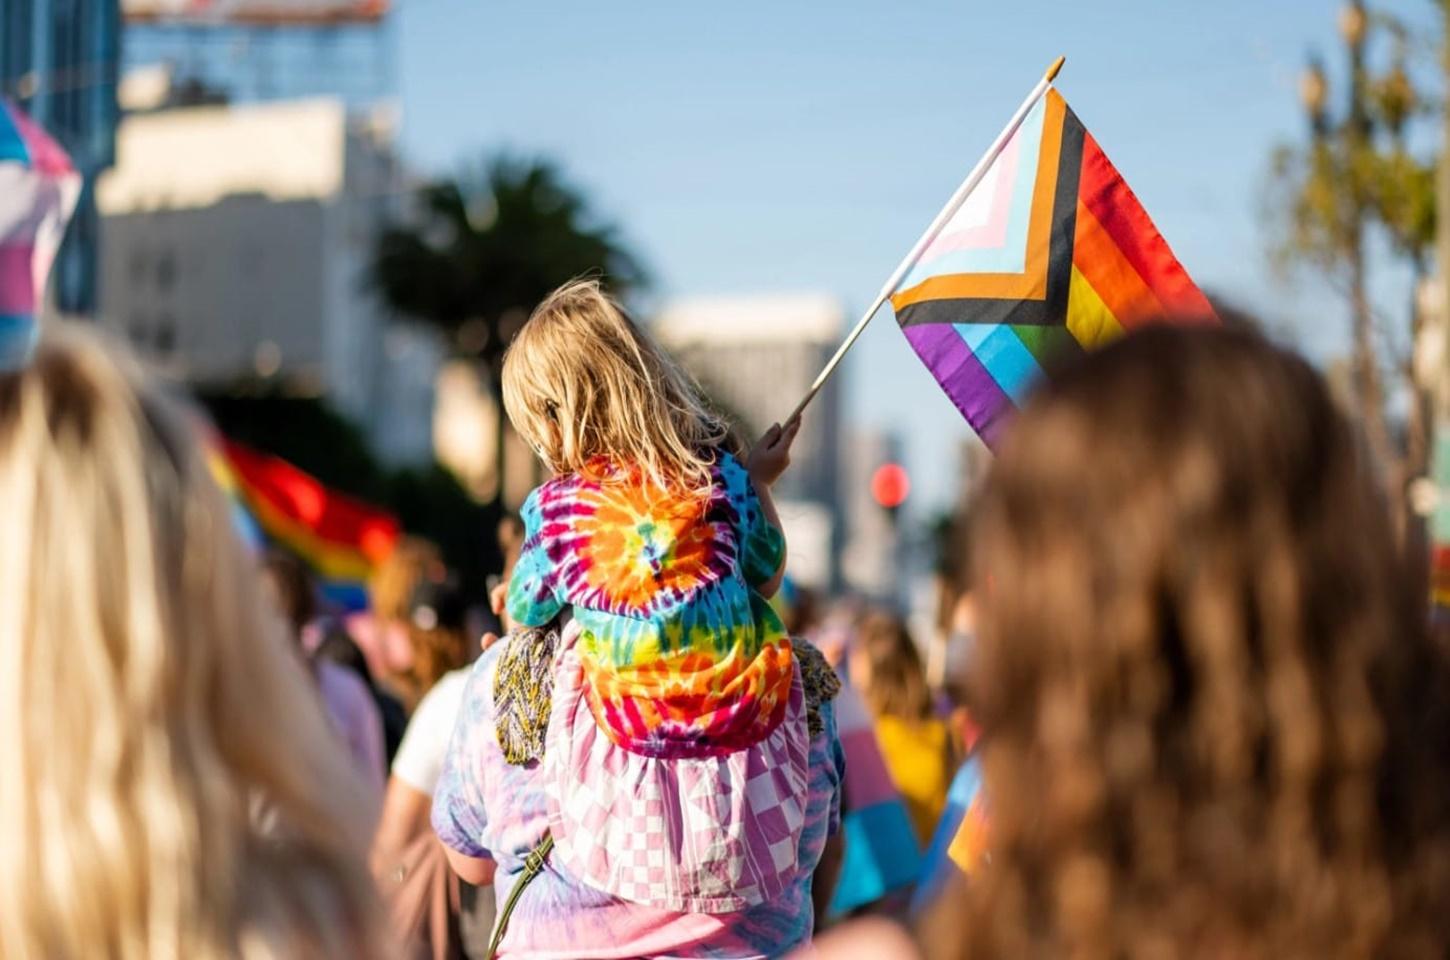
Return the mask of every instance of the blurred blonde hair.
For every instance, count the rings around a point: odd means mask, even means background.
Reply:
[[[579,473],[599,480],[594,463],[598,457],[639,470],[660,488],[701,492],[709,487],[717,449],[734,444],[727,424],[708,409],[692,379],[627,317],[623,309],[592,280],[576,280],[562,286],[540,304],[506,353],[502,375],[504,404],[513,426],[555,473]]]
[[[362,855],[372,826],[372,811],[355,806],[360,792],[277,619],[264,619],[255,570],[233,534],[226,507],[197,450],[188,416],[146,384],[136,370],[80,331],[52,328],[28,370],[0,377],[0,503],[4,503],[4,535],[0,537],[0,787],[0,888],[7,892],[0,918],[0,954],[8,958],[195,958],[368,957],[385,955]]]
[[[410,711],[443,675],[468,663],[470,659],[470,642],[460,629],[421,626],[415,620],[415,602],[421,588],[443,580],[447,572],[441,549],[423,538],[408,536],[400,540],[369,581],[369,598],[374,614],[382,621],[400,626],[406,633],[412,658],[409,666],[402,671],[379,677]]]
[[[885,611],[874,611],[861,620],[852,650],[851,665],[863,667],[867,678],[860,693],[876,716],[891,716],[910,723],[923,723],[933,716],[932,697],[918,649],[905,623],[900,617]]]

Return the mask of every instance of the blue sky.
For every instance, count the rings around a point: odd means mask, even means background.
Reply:
[[[840,297],[855,316],[1057,54],[1069,57],[1058,87],[1133,187],[1199,285],[1259,312],[1320,359],[1342,348],[1343,307],[1317,283],[1276,284],[1267,265],[1263,211],[1268,153],[1276,142],[1305,135],[1296,82],[1309,50],[1319,48],[1336,68],[1335,3],[1327,0],[1229,0],[1213,4],[1166,0],[942,2],[687,2],[659,0],[529,3],[518,0],[401,0],[396,4],[405,152],[416,170],[445,172],[502,147],[555,158],[642,254],[656,279],[655,296],[825,290]],[[882,311],[847,363],[847,413],[853,422],[901,430],[923,509],[951,495],[957,443],[969,431],[904,343],[888,311]],[[1428,23],[1430,0],[1399,0],[1384,5]],[[1403,300],[1403,290],[1391,283],[1379,292],[1389,313]],[[782,396],[782,416],[798,398]]]

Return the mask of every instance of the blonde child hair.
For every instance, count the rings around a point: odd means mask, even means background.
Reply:
[[[554,473],[580,473],[595,480],[593,461],[600,458],[631,464],[660,488],[700,492],[709,487],[717,450],[735,446],[729,426],[708,409],[691,377],[631,321],[622,308],[593,280],[575,280],[559,288],[541,303],[519,333],[504,358],[502,384],[505,409],[515,428]]]
[[[0,502],[5,505],[0,557],[0,889],[8,891],[0,919],[0,955],[10,958],[385,957],[363,858],[373,812],[355,804],[361,794],[276,617],[266,619],[253,565],[233,534],[227,508],[197,449],[188,415],[147,385],[136,370],[79,331],[54,327],[42,341],[30,368],[0,378]]]

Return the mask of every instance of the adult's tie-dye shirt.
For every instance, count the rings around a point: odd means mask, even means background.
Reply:
[[[656,957],[753,958],[778,957],[808,942],[813,928],[812,877],[829,836],[840,830],[840,801],[845,762],[836,728],[834,705],[827,701],[820,705],[821,727],[809,745],[809,781],[804,803],[805,817],[797,848],[797,867],[780,895],[745,910],[726,913],[677,912],[627,901],[592,888],[568,873],[552,855],[537,878],[520,895],[502,945],[502,955],[523,960],[551,960]],[[434,797],[432,823],[443,844],[466,855],[496,860],[495,893],[501,907],[522,874],[524,860],[549,830],[549,802],[543,764],[509,765],[497,739],[494,694],[496,666],[506,644],[500,642],[484,653],[473,669]]]
[[[657,758],[716,756],[755,745],[769,735],[784,717],[792,675],[792,649],[781,622],[757,589],[773,577],[783,561],[784,537],[765,517],[745,468],[723,450],[718,456],[710,492],[702,497],[662,489],[633,468],[601,462],[589,470],[598,480],[572,473],[555,477],[531,493],[522,510],[526,539],[509,587],[508,610],[514,621],[526,626],[544,626],[568,606],[582,629],[579,648],[588,684],[586,699],[595,720],[616,745]]]

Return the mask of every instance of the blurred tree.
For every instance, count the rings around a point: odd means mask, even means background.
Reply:
[[[436,463],[424,468],[406,469],[395,472],[389,479],[388,503],[405,529],[438,545],[448,565],[458,575],[460,585],[469,599],[481,602],[487,597],[487,576],[501,572],[503,559],[495,534],[503,511],[499,502],[478,504],[447,469]]]
[[[418,191],[414,218],[408,223],[395,225],[381,234],[372,259],[371,281],[385,303],[401,313],[433,325],[451,337],[457,351],[481,362],[503,420],[499,377],[504,351],[533,308],[558,285],[582,275],[598,275],[614,294],[622,296],[645,282],[644,270],[613,227],[595,219],[583,194],[566,183],[552,163],[500,156],[458,178],[426,184]],[[504,471],[504,444],[499,442],[496,456],[500,496]]]
[[[1354,0],[1342,10],[1338,24],[1347,49],[1349,80],[1343,113],[1330,112],[1328,80],[1318,59],[1312,59],[1299,88],[1310,122],[1311,140],[1305,145],[1280,145],[1271,157],[1270,212],[1273,230],[1272,253],[1281,269],[1306,266],[1319,271],[1349,301],[1351,326],[1351,367],[1357,413],[1372,454],[1386,471],[1389,491],[1398,508],[1404,505],[1404,486],[1425,469],[1428,430],[1427,407],[1422,389],[1414,382],[1410,353],[1421,322],[1417,299],[1412,296],[1407,330],[1378,330],[1370,295],[1368,245],[1376,235],[1411,268],[1417,289],[1431,262],[1435,233],[1435,156],[1416,153],[1409,145],[1409,128],[1438,97],[1415,89],[1408,66],[1415,44],[1406,23]],[[1407,421],[1403,452],[1395,442],[1387,420],[1381,339],[1397,353],[1389,367],[1411,390],[1413,400]],[[1367,61],[1372,41],[1389,50],[1378,73]],[[1433,0],[1443,11],[1447,0]]]
[[[199,392],[198,397],[221,432],[227,438],[284,459],[339,492],[380,505],[387,503],[388,483],[386,472],[375,458],[363,434],[321,398],[292,395],[274,384],[248,382]]]

